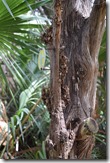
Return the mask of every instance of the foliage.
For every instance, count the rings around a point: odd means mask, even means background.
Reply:
[[[41,90],[43,85],[48,85],[49,79],[49,70],[45,71],[39,70],[38,65],[38,56],[40,49],[44,46],[40,40],[40,36],[43,31],[44,33],[45,27],[50,20],[41,16],[37,9],[37,8],[42,6],[51,1],[50,0],[34,1],[35,0],[17,1],[16,0],[12,1],[9,0],[5,1],[0,1],[1,8],[0,13],[1,16],[0,19],[1,24],[0,29],[0,45],[1,43],[0,52],[0,69],[1,73],[0,78],[1,97],[6,107],[9,119],[9,128],[11,132],[12,136],[11,140],[7,141],[7,148],[1,152],[1,159],[3,156],[6,149],[12,154],[15,149],[18,142],[19,146],[19,151],[26,150],[41,145],[38,151],[37,158],[46,157],[45,154],[43,141],[47,135],[48,131],[48,128],[50,120],[49,114],[46,108],[43,104],[41,100]],[[45,65],[48,66],[49,60],[46,52],[46,61]],[[13,155],[14,156],[16,155],[16,151]],[[16,158],[20,158],[17,155]],[[32,157],[31,154],[30,152],[30,157]]]

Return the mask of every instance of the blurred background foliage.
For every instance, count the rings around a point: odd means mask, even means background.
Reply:
[[[38,65],[38,56],[41,49],[46,47],[41,40],[41,36],[50,25],[51,25],[53,12],[52,7],[52,0],[18,0],[20,1],[12,0],[14,1],[6,0],[0,0],[0,7],[1,5],[0,14],[0,79],[0,98],[5,106],[7,112],[8,120],[9,131],[12,135],[11,142],[7,140],[7,144],[4,148],[1,144],[0,151],[0,158],[3,158],[6,150],[8,154],[11,153],[11,156],[6,156],[5,160],[9,158],[20,159],[22,158],[27,159],[46,159],[45,145],[44,141],[48,133],[49,126],[50,120],[49,114],[45,106],[42,102],[41,97],[41,91],[43,86],[48,86],[49,82],[49,76],[50,72],[49,67],[49,59],[47,50],[46,52],[46,60],[45,65],[48,70],[39,70]],[[106,159],[106,31],[105,31],[100,49],[99,56],[99,71],[97,83],[97,97],[96,112],[96,116],[99,122],[99,131],[96,136],[96,145],[93,151],[92,155],[93,159]],[[19,149],[17,152],[17,147]]]

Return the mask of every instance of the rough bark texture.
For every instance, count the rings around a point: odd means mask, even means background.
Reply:
[[[91,1],[85,0],[63,0],[62,2],[59,0],[55,0],[54,11],[55,15],[53,25],[53,45],[51,45],[53,48],[52,54],[50,59],[51,61],[51,82],[49,92],[49,98],[50,104],[49,111],[51,116],[51,120],[50,131],[49,136],[47,140],[47,150],[48,158],[53,159],[59,159],[57,158],[66,159],[78,159],[77,153],[75,153],[75,149],[77,145],[75,141],[78,128],[80,122],[89,117],[91,117],[91,114],[95,107],[96,97],[96,86],[98,67],[98,55],[101,41],[105,26],[105,0],[95,0],[93,7]],[[61,9],[63,10],[61,15]],[[62,21],[60,20],[62,16]]]
[[[92,108],[93,110],[95,106],[96,92],[96,85],[98,66],[98,54],[102,37],[104,29],[105,9],[105,4],[100,5],[94,5],[94,6],[89,16],[90,17],[83,16],[83,11],[84,13],[86,9],[90,11],[90,7],[89,10],[87,5],[86,7],[86,1],[82,2],[80,2],[84,4],[81,6],[85,6],[85,10],[83,10],[81,14],[80,10],[80,6],[78,11],[76,7],[75,7],[79,1],[72,1],[69,5],[67,1],[65,1],[64,8],[65,6],[64,13],[64,19],[65,17],[66,10],[68,12],[68,7],[70,12],[72,13],[67,13],[67,16],[62,25],[62,37],[63,43],[65,46],[65,53],[67,56],[69,60],[69,68],[65,83],[71,88],[70,91],[71,102],[70,103],[65,110],[65,117],[67,122],[72,118],[79,117],[82,119],[86,118],[90,116],[91,116]],[[98,4],[98,0],[94,4]],[[99,4],[100,4],[105,1],[101,1]]]

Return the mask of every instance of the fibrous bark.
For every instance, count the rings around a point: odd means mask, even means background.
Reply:
[[[93,7],[91,1],[85,0],[84,1],[80,0],[62,0],[54,0],[55,3],[54,8],[54,13],[55,13],[53,25],[53,43],[48,46],[53,48],[50,59],[51,63],[51,72],[49,94],[49,108],[48,106],[51,118],[50,131],[49,136],[47,140],[47,149],[48,157],[52,159],[59,159],[57,158],[66,159],[75,159],[79,158],[77,153],[75,153],[75,148],[77,148],[76,137],[78,128],[80,123],[86,118],[90,117],[95,107],[96,97],[96,86],[98,67],[98,56],[100,45],[104,30],[105,26],[105,0],[95,0]]]

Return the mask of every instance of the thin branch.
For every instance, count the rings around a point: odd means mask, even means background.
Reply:
[[[23,134],[33,125],[34,121],[32,122],[27,126],[23,132]],[[46,110],[45,110],[41,112],[42,113],[38,115],[35,119],[36,120],[46,112]],[[22,136],[22,134],[20,134],[17,138],[18,141]]]
[[[61,25],[61,1],[57,0],[55,0],[54,11],[55,9],[54,13],[55,12],[54,22],[54,26],[53,31],[54,29],[54,35],[53,46],[55,47],[55,51],[53,59],[53,94],[54,92],[53,98],[55,106],[55,108],[57,108],[56,106],[58,105],[59,101],[59,99],[61,95],[59,88],[59,59],[60,45]]]
[[[16,152],[12,155],[15,157],[22,155],[28,152],[35,152],[36,150],[40,150],[41,148],[41,146],[36,146],[38,147],[33,147],[28,149],[22,150],[18,152]]]
[[[27,123],[27,119],[28,120],[30,116],[36,108],[39,103],[40,103],[42,99],[41,97],[31,109],[29,113],[25,118],[22,123],[22,126],[26,121]]]

